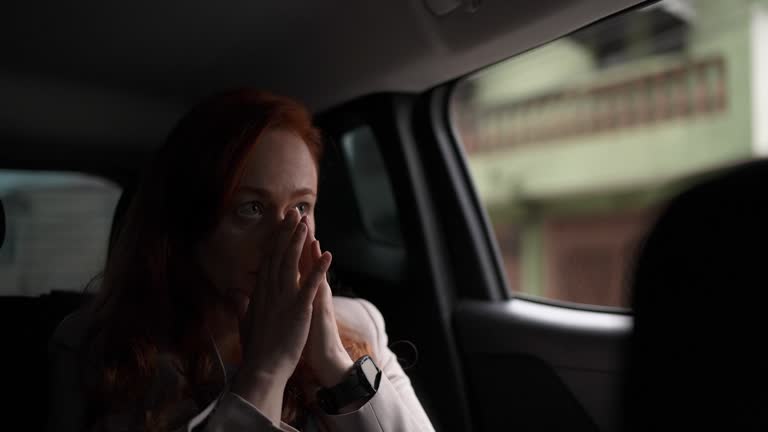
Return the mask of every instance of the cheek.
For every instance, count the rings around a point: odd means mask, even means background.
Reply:
[[[199,250],[200,263],[205,272],[217,288],[221,290],[223,286],[229,284],[227,275],[232,274],[233,256],[237,255],[234,245],[231,239],[217,233],[202,243]]]
[[[245,227],[232,224],[222,224],[216,230],[200,247],[199,255],[201,259],[201,263],[207,274],[219,291],[227,291],[231,289],[240,289],[239,285],[245,283],[250,273],[258,269],[264,256],[264,248],[266,233],[254,226]]]
[[[258,270],[265,253],[270,232],[257,224],[252,224],[248,226],[234,228],[227,234],[231,241],[232,250],[229,259],[240,267],[246,273]]]
[[[248,272],[258,271],[266,253],[265,249],[267,246],[265,241],[267,236],[261,235],[251,235],[242,239],[239,249],[240,253],[237,259],[246,270]]]

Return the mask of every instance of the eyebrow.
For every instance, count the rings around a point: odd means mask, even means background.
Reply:
[[[239,186],[236,190],[238,193],[243,191],[252,193],[267,197],[273,197],[269,190],[262,188],[258,187],[246,186]],[[317,196],[314,190],[310,188],[301,188],[296,190],[291,193],[291,197],[292,199],[297,197],[310,195],[313,196]]]

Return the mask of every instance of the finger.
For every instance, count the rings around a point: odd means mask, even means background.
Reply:
[[[323,308],[328,301],[328,300],[332,298],[332,293],[329,285],[327,281],[327,271],[324,273],[313,302],[313,308]]]
[[[331,253],[325,253],[319,260],[302,287],[300,292],[298,301],[299,305],[305,308],[310,306],[313,303],[319,287],[321,284],[330,265],[332,258]]]
[[[236,306],[237,308],[237,316],[240,321],[244,319],[249,311],[251,302],[252,302],[251,297],[240,297]]]
[[[278,231],[272,256],[272,263],[270,273],[271,281],[279,281],[281,265],[285,252],[290,244],[296,227],[300,218],[298,212],[295,208],[291,208],[287,213]]]
[[[315,240],[314,244],[313,245],[313,256],[315,259],[315,260],[319,259],[322,254],[319,241]]]
[[[310,229],[307,234],[301,256],[299,262],[299,269],[300,273],[309,273],[313,264],[312,248],[312,244],[314,240],[314,235],[311,229]],[[305,223],[309,227],[306,215],[301,219],[300,223]]]
[[[252,319],[253,321],[253,311],[252,302],[250,302],[246,305],[247,309],[244,315],[241,319],[239,323],[239,334],[241,350],[241,356],[245,357],[253,326]]]
[[[306,223],[299,223],[295,231],[291,242],[283,258],[281,266],[281,286],[283,290],[287,287],[293,287],[298,288],[299,262],[304,246],[308,230]]]
[[[300,285],[303,286],[303,282],[308,276],[311,272],[313,267],[317,261],[319,257],[315,255],[315,246],[316,240],[309,240],[312,235],[311,229],[307,236],[307,240],[309,243],[307,244],[302,252],[302,257],[303,263],[300,262],[299,266],[300,276]]]
[[[243,330],[249,330],[251,326],[250,321],[252,317],[254,307],[253,309],[251,302],[247,302],[240,306],[245,308],[245,310],[241,312],[240,318],[240,322],[241,336],[245,335],[244,334]]]

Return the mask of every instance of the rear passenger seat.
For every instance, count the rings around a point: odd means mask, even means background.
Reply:
[[[762,350],[766,339],[765,307],[768,302],[768,274],[765,269],[765,246],[768,242],[768,195],[768,160],[762,159],[726,169],[674,198],[660,216],[651,231],[638,258],[633,285],[634,330],[629,351],[624,399],[626,431],[677,430],[693,430],[768,431],[768,370]]]
[[[22,295],[0,295],[0,322],[6,335],[4,339],[5,370],[11,384],[9,393],[18,404],[11,409],[5,410],[4,419],[5,424],[14,424],[15,420],[21,422],[26,430],[45,430],[49,398],[55,396],[50,394],[49,381],[49,343],[55,331],[68,331],[60,325],[64,319],[85,304],[93,294],[85,293],[85,286],[77,291],[61,291],[55,290],[38,296]],[[6,229],[6,215],[4,206],[0,200],[0,247],[4,244]],[[121,198],[112,223],[114,232],[114,222],[124,210],[127,199]]]
[[[84,302],[83,293],[56,291],[38,297],[20,296],[0,296],[0,323],[5,334],[4,342],[5,370],[11,385],[8,395],[18,402],[18,406],[4,411],[4,423],[10,425],[16,420],[21,421],[25,430],[43,430],[45,426],[48,381],[47,370],[47,341],[60,321]],[[2,247],[5,231],[5,212],[0,200],[0,247]]]

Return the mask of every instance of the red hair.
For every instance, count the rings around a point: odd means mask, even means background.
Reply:
[[[212,385],[216,364],[209,354],[210,341],[206,325],[217,299],[214,289],[207,280],[195,258],[195,247],[217,224],[244,172],[246,158],[261,134],[267,129],[282,128],[298,134],[307,145],[317,164],[324,150],[320,134],[312,124],[310,113],[300,103],[288,98],[250,89],[241,89],[217,95],[202,102],[180,120],[157,155],[128,209],[117,234],[101,282],[101,289],[92,305],[93,320],[87,337],[84,363],[92,368],[85,373],[85,384],[91,410],[89,417],[97,422],[114,409],[143,412],[146,429],[163,429],[164,409],[186,397],[193,397],[200,407],[213,399],[219,390]],[[302,392],[314,383],[311,372],[301,363],[289,384],[283,406],[283,420],[289,423],[301,422],[314,396]],[[165,399],[146,409],[144,398],[158,367],[160,356],[169,356],[183,380]],[[342,341],[353,359],[371,351],[368,344],[339,324]]]

